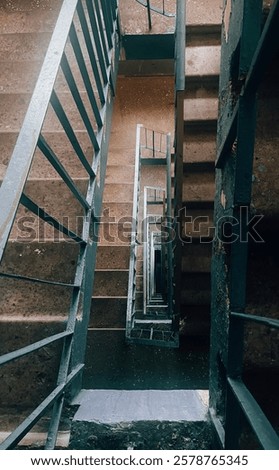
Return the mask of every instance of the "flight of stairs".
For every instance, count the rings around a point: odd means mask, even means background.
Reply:
[[[220,60],[221,27],[222,11],[222,0],[199,1],[189,0],[186,4],[186,33],[184,122],[182,216],[181,236],[183,244],[182,251],[181,334],[187,336],[208,337],[210,328],[210,279],[212,240],[214,234],[213,211],[215,188],[216,131],[217,125],[218,103],[218,87]]]

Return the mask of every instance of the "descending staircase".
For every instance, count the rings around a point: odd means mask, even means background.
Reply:
[[[201,336],[208,337],[210,326],[210,265],[212,246],[212,240],[214,235],[213,216],[213,210],[215,190],[215,170],[216,136],[218,105],[218,87],[220,60],[222,1],[214,0],[197,2],[190,0],[186,2],[186,42],[185,65],[184,120],[183,166],[182,213],[181,237],[182,241],[181,324],[181,334],[188,336]]]

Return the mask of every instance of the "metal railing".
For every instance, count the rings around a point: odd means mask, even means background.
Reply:
[[[159,6],[155,5],[156,1],[157,0],[146,0],[148,1],[140,0],[136,0],[139,4],[147,8],[148,21],[149,29],[152,29],[152,22],[151,11],[164,16],[167,17],[171,18],[175,17],[175,13],[169,12],[166,6],[166,0],[161,0],[157,1],[158,4],[159,2]]]
[[[79,247],[75,274],[73,282],[59,282],[54,279],[47,279],[11,273],[7,269],[1,273],[2,279],[12,279],[18,283],[44,284],[52,287],[54,296],[59,296],[56,287],[62,287],[71,291],[71,300],[68,313],[64,320],[65,330],[8,353],[0,356],[0,366],[6,365],[59,341],[62,348],[56,386],[45,398],[1,444],[0,449],[14,448],[21,440],[46,413],[52,409],[52,413],[45,448],[54,449],[66,393],[74,394],[79,390],[83,365],[96,256],[96,235],[98,231],[98,220],[100,215],[113,99],[119,53],[118,12],[118,0],[68,0],[63,3],[35,89],[0,189],[0,262],[4,260],[5,251],[16,224],[16,217],[22,206],[36,217],[52,227]],[[38,156],[38,152],[45,157],[70,191],[81,208],[83,224],[79,233],[66,225],[57,217],[49,213],[27,193],[26,184],[31,166]],[[76,159],[87,174],[85,195],[53,149],[51,139],[45,129],[48,119],[54,120],[53,111],[56,116],[61,133],[70,144]],[[90,145],[90,157],[88,157],[88,142],[86,149],[79,139],[80,133],[75,131],[71,113],[60,97],[60,78],[75,106],[75,112],[82,124],[82,128]],[[63,214],[63,203],[61,203],[61,214]],[[80,92],[80,85],[84,91]]]
[[[134,342],[173,347],[177,347],[177,337],[173,322],[173,278],[172,225],[173,216],[172,204],[170,134],[149,130],[138,124],[137,129],[132,227],[127,309],[126,324],[126,337],[129,342]],[[141,176],[142,165],[149,165],[155,168],[162,165],[166,167],[164,187],[157,187],[144,184],[144,180]],[[143,268],[143,286],[138,285],[138,278]],[[139,257],[139,249],[144,257]]]
[[[242,220],[243,208],[249,215],[252,196],[252,176],[257,117],[256,107],[257,92],[269,64],[279,48],[278,24],[279,20],[279,0],[274,1],[264,26],[262,30],[263,10],[263,2],[246,0],[239,4],[234,2],[230,16],[230,30],[224,48],[223,60],[230,64],[237,44],[239,53],[234,72],[239,90],[238,99],[231,100],[232,79],[226,67],[221,65],[222,100],[219,118],[217,154],[217,190],[215,204],[215,220],[229,217],[234,220],[234,240],[229,246],[219,233],[214,241],[212,271],[212,314],[210,382],[210,411],[219,446],[228,449],[239,449],[243,421],[249,425],[249,438],[256,439],[260,448],[279,450],[279,437],[256,399],[249,390],[243,373],[246,348],[244,330],[244,324],[248,325],[258,324],[275,329],[279,329],[279,319],[246,313],[246,285],[249,278],[248,259],[248,227],[250,220]],[[224,207],[220,201],[223,192],[223,199],[229,195],[229,203]],[[254,366],[258,364],[257,357],[253,356]],[[223,92],[227,86],[227,93]]]

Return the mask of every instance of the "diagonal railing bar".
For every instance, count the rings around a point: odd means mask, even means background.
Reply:
[[[103,104],[105,103],[105,99],[102,85],[96,58],[94,53],[93,44],[91,40],[91,37],[87,21],[82,3],[79,3],[77,10],[82,28],[89,57],[91,65],[94,75],[101,103]],[[99,42],[99,36],[97,28],[96,30],[92,30],[93,32],[95,43],[97,47],[96,38]],[[102,65],[102,57],[98,57]]]
[[[14,448],[30,430],[48,410],[53,404],[65,391],[70,385],[75,378],[80,373],[84,366],[84,364],[81,364],[77,367],[69,374],[65,383],[58,386],[53,391],[21,424],[16,430],[9,435],[7,439],[0,444],[0,450],[5,450]]]
[[[42,135],[40,135],[38,142],[38,147],[54,168],[61,177],[76,199],[86,211],[89,209],[89,205],[84,196],[77,187],[72,179],[65,169],[62,164],[58,159],[53,151]]]
[[[103,124],[101,116],[90,78],[86,65],[82,50],[74,24],[72,23],[70,31],[70,38],[71,42],[77,61],[82,77],[85,86],[90,102],[93,113],[97,123],[98,127],[102,127]]]
[[[50,215],[27,196],[22,192],[20,203],[29,210],[39,217],[44,221],[50,225],[78,243],[85,243],[85,240],[79,236],[74,232],[70,230],[53,217]]]
[[[73,334],[73,332],[67,330],[62,332],[48,337],[44,339],[34,343],[30,344],[27,346],[1,356],[0,359],[0,366],[5,365],[13,361],[23,357],[36,351],[44,347],[64,338]]]
[[[67,58],[64,53],[61,63],[61,67],[75,102],[83,121],[93,146],[95,150],[99,148],[98,142],[87,111],[84,104],[80,93],[72,72]],[[77,148],[80,159],[84,167],[91,177],[94,177],[95,175],[80,146],[77,141],[75,134],[61,106],[56,99],[56,106],[55,104],[56,111],[59,115],[59,119],[68,130],[70,140],[73,141],[73,145]]]
[[[60,282],[58,281],[44,279],[26,276],[9,273],[4,272],[0,272],[0,277],[5,277],[11,279],[20,280],[28,282],[44,284],[56,286],[67,287],[71,288],[75,287],[79,287],[76,284]]]
[[[88,12],[93,35],[97,51],[100,64],[101,71],[104,84],[107,84],[108,82],[107,76],[107,72],[106,68],[108,64],[108,62],[106,62],[106,58],[103,52],[102,42],[102,38],[97,34],[98,30],[98,26],[97,22],[93,5],[93,3],[89,1],[86,2],[87,6]]]
[[[86,0],[86,4],[88,9],[90,19],[91,21],[91,15],[93,18],[94,13],[93,8],[94,7],[96,15],[98,25],[97,28],[100,33],[100,37],[105,60],[107,67],[110,65],[110,61],[108,52],[109,48],[104,31],[105,31],[105,26],[103,23],[101,15],[100,8],[99,0],[95,1],[93,5],[90,1],[91,0]]]

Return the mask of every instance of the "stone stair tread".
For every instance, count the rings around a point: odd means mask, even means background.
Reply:
[[[184,164],[191,163],[196,163],[215,162],[216,156],[216,136],[211,134],[205,133],[201,133],[199,134],[190,136],[186,135],[183,146],[183,160]]]
[[[186,125],[188,121],[212,121],[217,120],[218,112],[218,98],[186,98],[184,101],[184,120]]]
[[[186,82],[189,77],[194,77],[198,78],[203,76],[203,75],[208,77],[213,76],[218,76],[220,71],[220,51],[221,47],[214,45],[215,46],[210,45],[206,46],[190,46],[186,47],[185,56],[185,68]]]
[[[29,104],[31,99],[31,93],[17,93],[5,94],[5,93],[1,95],[1,102],[2,112],[0,116],[0,132],[19,132]],[[85,128],[84,124],[72,97],[71,93],[68,91],[66,92],[59,93],[59,99],[75,131],[83,131]],[[49,107],[43,126],[43,132],[62,131],[63,129],[51,107]],[[88,102],[88,97],[86,93],[81,91],[80,93],[88,112],[89,116],[91,116],[92,111],[90,110]]]
[[[33,8],[29,10],[26,6],[26,2],[16,2],[20,4],[15,7],[15,1],[11,2],[11,6],[20,11],[13,10],[4,12],[0,10],[0,16],[1,34],[21,33],[33,33],[50,32],[52,31],[57,19],[58,12],[62,4],[62,0],[52,0],[50,9],[44,9]]]
[[[215,24],[221,24],[222,20],[223,0],[187,0],[186,5],[186,25],[192,25]]]
[[[47,32],[33,33],[12,33],[0,34],[0,61],[6,60],[13,61],[17,61],[19,60],[23,62],[36,59],[39,60],[43,57],[45,53],[49,43],[51,37],[51,33]]]

